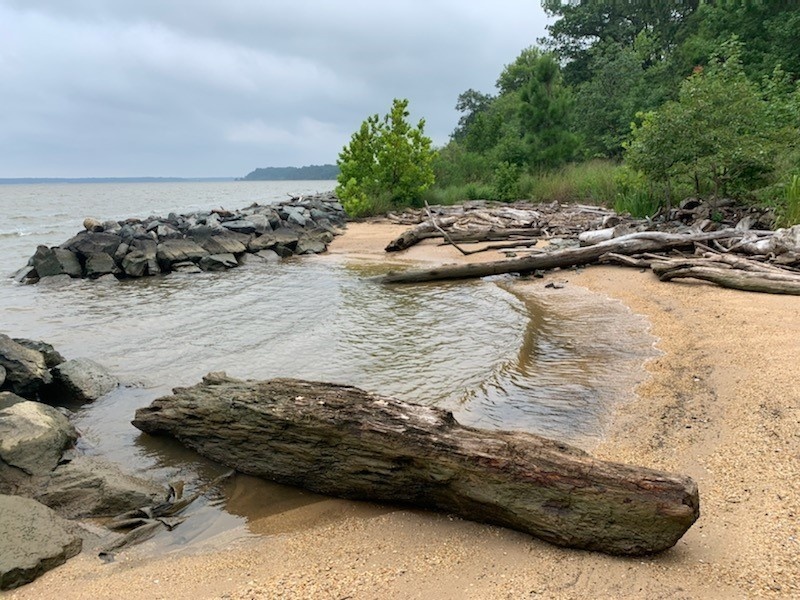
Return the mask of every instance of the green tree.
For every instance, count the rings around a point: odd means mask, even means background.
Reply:
[[[559,166],[572,158],[578,142],[577,138],[570,128],[572,102],[569,90],[563,85],[559,65],[553,55],[543,53],[535,61],[529,81],[521,88],[520,95],[521,102],[519,110],[520,123],[526,147],[529,166],[536,168],[551,168]]]
[[[424,119],[420,120],[415,128],[408,123],[408,100],[395,99],[389,113],[382,118],[377,114],[370,116],[352,136],[349,144],[342,149],[337,162],[340,169],[336,191],[350,216],[363,216],[384,208],[408,205],[418,200],[423,192],[434,183],[432,163],[435,155],[431,139],[424,135]]]
[[[734,42],[723,47],[728,57],[718,57],[706,68],[699,67],[681,86],[678,100],[665,103],[661,108],[644,116],[641,126],[634,126],[631,140],[627,147],[625,159],[630,166],[641,171],[651,180],[665,184],[668,191],[674,182],[690,181],[699,195],[708,189],[713,197],[752,189],[762,183],[773,167],[773,160],[778,147],[779,129],[769,105],[758,88],[745,75],[740,58],[741,45]]]

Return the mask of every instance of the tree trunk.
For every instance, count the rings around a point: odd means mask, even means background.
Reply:
[[[800,295],[800,276],[788,272],[782,273],[764,270],[744,270],[740,268],[722,268],[700,263],[694,264],[690,261],[677,261],[654,262],[651,267],[661,281],[669,281],[682,278],[690,278],[708,281],[727,288],[749,291],[779,294]]]
[[[543,269],[563,268],[597,262],[606,252],[627,255],[660,251],[691,245],[695,242],[734,237],[740,237],[742,233],[731,230],[722,230],[693,234],[673,234],[658,232],[643,232],[630,234],[585,247],[573,248],[517,259],[462,265],[446,265],[430,269],[388,273],[381,281],[385,283],[415,283],[457,279],[476,278],[507,273],[523,273]]]
[[[691,479],[648,469],[596,460],[579,449],[527,433],[479,430],[458,424],[450,412],[373,395],[353,387],[285,379],[265,381],[238,381],[221,374],[210,374],[197,386],[175,389],[172,395],[155,400],[149,407],[138,410],[133,425],[148,433],[171,435],[199,453],[248,474],[334,496],[412,505],[454,513],[464,518],[514,528],[559,545],[625,555],[637,555],[662,551],[674,545],[700,514],[697,487]]]

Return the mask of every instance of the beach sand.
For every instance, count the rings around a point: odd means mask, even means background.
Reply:
[[[370,599],[667,598],[671,599],[800,598],[800,298],[727,290],[698,282],[660,283],[652,273],[621,267],[591,267],[552,273],[533,285],[555,280],[596,291],[646,317],[662,354],[645,365],[648,375],[631,400],[619,406],[603,440],[590,451],[602,458],[688,474],[699,483],[702,517],[670,552],[647,558],[620,558],[554,547],[524,534],[437,514],[328,499],[250,524],[251,531],[262,535],[150,559],[142,548],[123,554],[116,563],[104,564],[88,552],[24,587],[0,596],[14,598],[236,599],[277,598]],[[495,251],[462,258],[454,249],[427,242],[398,255],[384,256],[382,247],[404,228],[387,223],[355,223],[330,247],[330,255],[396,261],[399,267],[415,264],[499,259]]]

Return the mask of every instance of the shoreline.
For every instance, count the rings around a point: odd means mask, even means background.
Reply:
[[[692,475],[701,489],[701,518],[673,549],[655,557],[628,559],[554,547],[515,531],[458,520],[447,515],[327,499],[249,525],[252,531],[273,534],[216,545],[209,553],[200,548],[149,559],[144,545],[107,566],[88,552],[23,587],[0,595],[11,598],[225,598],[229,599],[272,598],[709,598],[790,597],[800,594],[800,525],[800,439],[798,432],[800,397],[800,303],[796,298],[739,292],[693,282],[661,283],[651,274],[622,267],[593,267],[547,274],[544,281],[563,280],[622,302],[634,313],[646,316],[662,354],[646,363],[647,377],[631,400],[618,406],[604,439],[590,451],[598,457]],[[462,258],[453,248],[426,242],[397,255],[385,256],[383,246],[405,227],[379,223],[350,223],[348,232],[331,243],[328,256],[388,261],[399,264],[496,260],[498,253],[488,252]],[[276,522],[286,518],[307,526],[288,533]]]

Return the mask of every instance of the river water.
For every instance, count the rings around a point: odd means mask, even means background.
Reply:
[[[129,423],[135,411],[176,386],[194,385],[207,371],[223,371],[240,378],[298,377],[357,385],[370,391],[451,409],[459,421],[475,426],[525,430],[587,446],[597,439],[614,404],[626,398],[642,375],[642,363],[653,354],[653,341],[643,320],[620,305],[571,285],[559,291],[509,277],[446,284],[388,287],[370,281],[384,266],[325,255],[290,259],[274,265],[254,260],[227,272],[127,280],[111,285],[77,280],[63,286],[22,286],[5,277],[0,280],[0,333],[48,341],[67,358],[90,357],[107,367],[126,384],[107,396],[78,410],[75,421],[82,434],[80,448],[122,465],[129,472],[194,481],[208,480],[224,470],[171,442],[142,435]],[[334,182],[182,182],[0,185],[0,268],[6,276],[24,265],[38,244],[58,245],[79,231],[85,217],[121,219],[222,207],[232,209],[330,189]],[[247,522],[322,499],[295,490],[239,476],[192,508],[190,521],[155,543],[165,549],[248,533]]]

